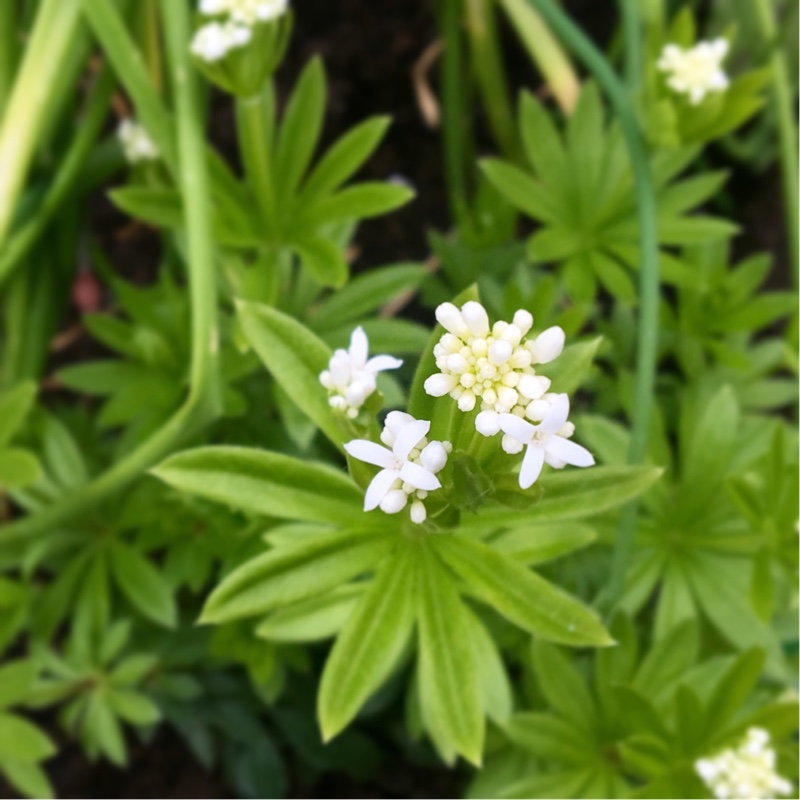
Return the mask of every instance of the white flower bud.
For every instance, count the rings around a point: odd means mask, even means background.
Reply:
[[[476,378],[473,372],[466,372],[460,376],[459,382],[463,387],[468,389],[473,387],[476,382]]]
[[[449,371],[453,373],[460,374],[465,372],[469,369],[469,365],[466,359],[459,353],[457,354],[453,354],[447,357],[446,364]]]
[[[518,346],[514,351],[508,363],[513,369],[525,369],[531,365],[533,356],[530,350]]]
[[[520,330],[517,326],[512,324],[505,329],[502,335],[502,340],[509,342],[514,349],[519,344],[522,337],[522,334]]]
[[[525,446],[512,436],[505,434],[502,439],[501,445],[503,450],[508,454],[514,455],[520,453]]]
[[[483,338],[487,336],[490,330],[488,314],[485,309],[480,303],[473,301],[469,301],[462,306],[461,312],[465,323],[474,337]]]
[[[523,375],[518,383],[517,390],[522,396],[528,399],[539,399],[550,388],[550,380],[542,376],[532,375]]]
[[[488,358],[495,365],[501,365],[506,363],[512,355],[513,347],[510,343],[501,339],[492,343],[489,349]]]
[[[533,325],[533,316],[527,310],[521,309],[514,314],[513,323],[516,327],[520,329],[522,336],[526,335]]]
[[[392,489],[385,494],[380,503],[381,510],[388,514],[395,514],[400,512],[406,505],[408,500],[408,496],[404,491],[397,489]]]
[[[498,399],[496,391],[492,388],[488,388],[484,390],[482,398],[485,403],[490,406],[494,406],[497,402]]]
[[[533,343],[532,354],[536,363],[544,364],[552,361],[560,355],[563,349],[565,341],[565,334],[562,328],[554,325],[538,335]]]
[[[500,386],[497,390],[497,394],[498,398],[497,402],[503,406],[505,412],[509,412],[517,403],[519,395],[514,389],[504,386]]]
[[[525,410],[525,416],[530,420],[534,422],[538,422],[542,421],[550,409],[550,403],[545,399],[540,399],[536,400],[532,400],[527,406]]]
[[[438,306],[435,313],[436,318],[440,325],[453,335],[460,337],[467,338],[470,334],[469,329],[466,324],[460,311],[451,303],[443,303]]]
[[[439,343],[446,354],[455,353],[460,351],[463,345],[462,340],[450,333],[445,333],[441,338]]]
[[[420,462],[429,472],[438,473],[446,465],[448,454],[441,442],[437,441],[432,441],[422,451],[420,455]]]
[[[493,410],[487,410],[479,413],[476,418],[475,422],[477,431],[485,437],[490,437],[495,435],[500,431],[499,422],[499,414]]]
[[[469,412],[474,409],[476,402],[475,394],[471,390],[466,390],[458,397],[458,406],[461,411],[465,412]]]
[[[456,376],[440,373],[431,376],[424,381],[424,388],[427,394],[436,397],[440,397],[446,395],[454,389],[456,385]]]
[[[575,425],[571,421],[567,421],[558,431],[558,435],[564,438],[568,438],[572,437],[575,431]]]
[[[425,506],[421,501],[417,500],[412,503],[410,510],[410,515],[411,521],[417,524],[422,524],[425,520],[427,515]]]

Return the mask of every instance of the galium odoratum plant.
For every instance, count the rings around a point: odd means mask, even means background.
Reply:
[[[530,336],[533,320],[523,310],[512,323],[492,326],[473,289],[437,311],[439,322],[418,365],[405,411],[394,409],[378,424],[382,401],[367,365],[394,366],[388,361],[369,361],[366,337],[356,330],[350,350],[334,353],[303,324],[271,307],[243,301],[238,306],[238,320],[246,339],[280,387],[345,457],[350,470],[251,447],[203,447],[171,456],[153,472],[175,488],[235,507],[253,522],[264,520],[264,551],[234,567],[208,599],[200,621],[216,625],[251,620],[255,635],[271,640],[311,641],[336,637],[321,679],[317,711],[324,740],[333,738],[356,716],[370,695],[413,659],[423,725],[443,758],[451,764],[459,754],[476,764],[481,761],[486,715],[498,720],[509,714],[510,702],[496,706],[496,685],[509,686],[498,648],[470,604],[487,606],[519,628],[540,638],[576,647],[609,645],[613,642],[593,611],[527,567],[542,526],[597,515],[638,495],[659,476],[656,468],[611,466],[537,473],[545,460],[553,467],[592,463],[590,454],[569,440],[568,401],[539,371],[560,353],[564,337],[553,331]],[[510,553],[492,544],[498,529],[526,526],[530,538],[525,554]],[[556,384],[577,385],[587,360],[573,357],[585,345],[566,346]],[[473,409],[426,391],[456,382],[465,389],[472,377]],[[454,336],[483,355],[453,357]],[[350,378],[357,389],[347,401]]]

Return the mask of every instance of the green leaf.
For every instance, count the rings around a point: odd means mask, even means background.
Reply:
[[[505,725],[513,712],[513,689],[500,652],[491,634],[475,614],[468,610],[467,615],[470,621],[471,631],[470,637],[474,644],[478,670],[482,686],[484,709],[486,716],[498,725]]]
[[[281,124],[275,158],[276,192],[279,202],[288,203],[302,177],[307,169],[320,135],[325,107],[325,76],[323,66],[319,57],[315,57],[305,67],[292,94]]]
[[[6,445],[18,431],[28,414],[36,397],[37,387],[32,381],[25,381],[7,392],[0,399],[0,450]]]
[[[250,448],[218,446],[185,451],[172,456],[152,471],[154,475],[175,488],[243,510],[274,517],[326,523],[335,522],[346,524],[362,516],[361,508],[363,500],[361,492],[347,475],[329,465],[304,461],[285,455]]]
[[[759,648],[753,648],[739,655],[715,688],[708,705],[706,718],[716,733],[723,731],[728,723],[745,703],[761,677],[764,664],[764,651]]]
[[[120,689],[116,688],[107,692],[107,698],[110,708],[120,717],[131,724],[139,726],[146,726],[153,725],[161,719],[161,714],[157,705],[142,693],[127,689]]]
[[[22,488],[35,482],[41,476],[41,466],[35,455],[29,451],[17,448],[7,448],[0,451],[0,488]]]
[[[9,782],[22,793],[33,798],[55,798],[55,793],[45,772],[35,764],[6,761],[0,767],[0,772],[4,773]]]
[[[373,270],[357,276],[344,287],[326,298],[322,305],[312,313],[309,323],[315,330],[326,331],[350,324],[383,305],[402,293],[416,289],[429,273],[425,266],[414,264],[396,264]]]
[[[484,734],[484,723],[479,676],[467,613],[449,573],[428,546],[423,545],[424,549],[420,550],[418,586],[416,598],[419,628],[419,666],[420,696],[425,724],[440,749],[458,753],[477,766],[481,765]]]
[[[568,720],[578,729],[591,733],[597,721],[597,709],[584,678],[569,659],[556,646],[540,640],[533,643],[533,661],[540,688],[550,706]]]
[[[489,180],[510,203],[533,219],[552,223],[557,222],[558,216],[553,207],[547,189],[540,183],[517,167],[497,159],[485,159],[480,162],[480,166],[483,172]]]
[[[383,137],[390,122],[390,117],[374,117],[361,123],[342,136],[327,152],[314,169],[304,184],[299,198],[302,205],[336,189],[351,177],[370,156]]]
[[[256,628],[255,632],[258,637],[274,641],[295,642],[308,642],[326,639],[338,634],[352,614],[363,592],[363,584],[355,584],[338,587],[328,594],[310,598],[306,600],[279,610],[272,614]]]
[[[692,619],[675,626],[653,644],[647,653],[637,671],[632,685],[644,695],[653,699],[670,687],[672,683],[680,678],[695,662],[699,647],[698,622]]]
[[[228,575],[211,595],[205,605],[200,622],[219,623],[256,615],[323,593],[370,569],[391,552],[397,541],[395,537],[381,533],[368,533],[347,530],[308,538],[294,546],[289,546],[270,551],[249,561]]]
[[[516,625],[544,639],[575,646],[603,646],[614,644],[595,612],[531,571],[483,543],[457,535],[448,535],[436,539],[434,543],[437,551],[451,568],[464,580],[470,593],[489,605]]]
[[[335,420],[328,402],[326,391],[319,382],[319,374],[327,368],[331,355],[330,349],[298,321],[272,308],[258,304],[239,302],[238,315],[245,336],[265,366],[288,395],[293,398],[297,405],[334,443],[340,446],[345,437],[342,430]]]
[[[600,336],[591,340],[570,345],[566,347],[558,358],[548,364],[537,367],[537,372],[551,379],[553,386],[553,391],[570,394],[574,393],[586,379],[588,375],[597,352],[604,338]]]
[[[316,237],[293,242],[292,246],[299,256],[303,265],[315,281],[323,286],[342,287],[347,281],[349,273],[349,268],[341,249],[337,244],[327,239]]]
[[[542,177],[550,192],[557,192],[564,185],[564,177],[568,172],[567,156],[559,133],[553,123],[551,116],[534,96],[528,92],[522,92],[520,100],[520,129],[526,156],[531,164]]]
[[[157,623],[169,627],[174,627],[177,622],[177,610],[171,588],[165,579],[147,559],[127,544],[117,541],[111,547],[111,567],[115,580],[129,601],[143,614]]]
[[[416,195],[411,189],[398,184],[374,182],[365,182],[342,190],[335,194],[311,203],[300,212],[293,226],[298,230],[316,230],[321,226],[339,222],[360,220],[385,214],[405,204]]]
[[[25,763],[36,762],[51,756],[56,752],[54,745],[46,735],[33,725],[20,717],[3,712],[0,716],[0,764],[5,758]]]
[[[414,600],[416,592],[416,553],[409,547],[405,547],[378,571],[336,641],[323,671],[318,698],[318,715],[324,741],[328,741],[346,727],[373,693],[382,685],[396,666],[410,639],[414,623]]]
[[[525,712],[514,715],[503,730],[513,743],[548,761],[580,763],[585,763],[594,744],[592,740],[587,738],[585,733],[569,723],[552,715],[534,712]]]
[[[504,532],[492,539],[491,546],[528,566],[545,563],[559,558],[566,554],[587,546],[597,540],[597,533],[593,528],[581,523],[559,522],[545,525],[528,524]]]
[[[19,660],[0,666],[0,709],[4,709],[21,701],[27,696],[33,685],[37,675],[37,668],[32,660]]]
[[[109,760],[119,766],[125,766],[127,759],[126,748],[122,731],[119,723],[108,704],[106,697],[99,693],[90,694],[82,726],[82,732],[85,742],[94,750],[105,753]]]

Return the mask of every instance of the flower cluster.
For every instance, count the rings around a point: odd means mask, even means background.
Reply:
[[[342,412],[352,419],[356,417],[360,408],[366,400],[376,389],[376,377],[378,372],[397,368],[402,365],[402,361],[387,355],[381,355],[368,359],[368,339],[362,328],[358,327],[352,332],[349,350],[337,349],[330,360],[328,369],[320,373],[320,382],[329,392],[329,402],[332,408]]]
[[[568,440],[574,432],[574,425],[567,421],[570,401],[566,395],[550,393],[551,380],[536,373],[536,365],[549,363],[561,355],[566,337],[561,327],[551,327],[532,339],[527,336],[533,325],[533,316],[525,310],[517,310],[511,324],[500,320],[490,328],[488,314],[480,303],[469,301],[460,309],[447,302],[437,308],[436,317],[446,331],[434,349],[438,373],[429,377],[423,385],[427,393],[436,397],[448,394],[457,401],[461,411],[471,412],[481,400],[481,410],[475,420],[477,432],[489,437],[503,431],[502,447],[506,453],[515,454],[527,448],[520,474],[520,486],[526,490],[536,481],[545,462],[558,470],[568,464],[584,467],[594,464],[594,459],[586,449]]]
[[[117,132],[126,160],[132,164],[150,160],[157,160],[160,156],[159,152],[142,125],[130,119],[125,119],[120,122]]]
[[[425,521],[427,513],[424,503],[428,493],[441,487],[441,483],[435,475],[445,467],[452,445],[448,442],[428,441],[426,437],[430,429],[431,422],[417,419],[398,410],[388,413],[381,437],[384,447],[368,440],[353,440],[345,445],[346,451],[353,457],[366,463],[381,467],[366,490],[364,510],[369,511],[379,507],[387,514],[396,514],[403,510],[411,498],[410,517],[413,522],[419,524]]]
[[[726,749],[712,757],[700,759],[695,762],[695,771],[717,798],[772,798],[778,795],[790,795],[793,790],[792,784],[775,772],[776,754],[770,746],[770,737],[768,732],[759,728],[749,728],[744,739],[738,747]]]
[[[254,25],[276,19],[288,10],[288,0],[200,0],[199,10],[202,14],[211,16],[226,15],[222,21],[217,20],[207,23],[196,32],[191,44],[191,50],[200,59],[207,62],[214,62],[223,59],[230,51],[248,44],[252,38],[252,29]]]
[[[691,105],[698,105],[708,93],[725,91],[729,84],[729,80],[721,65],[729,49],[728,41],[722,37],[715,40],[700,42],[692,48],[684,49],[674,44],[666,44],[657,65],[658,69],[668,74],[667,85],[676,92],[688,95]]]

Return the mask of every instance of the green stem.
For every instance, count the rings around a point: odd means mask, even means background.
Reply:
[[[508,159],[517,160],[520,151],[512,105],[508,90],[508,85],[500,53],[494,6],[495,0],[466,0],[466,17],[467,31],[471,47],[473,66],[483,98],[483,104],[486,110],[489,124],[498,147]]]
[[[271,239],[277,235],[278,229],[272,161],[272,148],[274,125],[274,94],[271,81],[261,93],[251,98],[237,98],[236,103],[236,113],[237,129],[241,153],[249,185],[257,201],[263,218],[267,236]]]
[[[0,120],[12,90],[16,70],[19,47],[18,38],[18,4],[14,2],[0,3]]]
[[[50,107],[60,99],[53,96],[60,86],[59,75],[66,60],[80,21],[79,0],[42,0],[22,63],[9,98],[0,130],[0,173],[2,180],[0,191],[0,250],[2,248],[14,218],[18,200],[43,128],[50,113]]]
[[[176,102],[180,188],[185,201],[192,328],[192,348],[189,394],[182,407],[152,436],[131,454],[89,484],[41,512],[4,527],[0,532],[0,543],[6,545],[49,532],[52,528],[100,503],[129,484],[173,449],[185,437],[203,426],[217,413],[219,405],[216,369],[218,357],[218,335],[216,317],[216,291],[212,255],[209,188],[204,151],[204,136],[197,105],[195,77],[188,59],[189,24],[187,4],[177,2],[162,5],[173,90]],[[85,0],[87,5],[101,5],[109,0]]]
[[[640,84],[643,63],[641,42],[643,33],[640,4],[641,0],[618,0],[622,21],[625,60],[624,65],[626,82],[630,91],[635,92]]]
[[[659,276],[656,202],[646,149],[628,93],[606,59],[583,33],[552,0],[527,0],[536,7],[551,27],[590,70],[611,101],[625,139],[634,176],[638,215],[641,253],[640,284],[640,314],[638,322],[637,366],[629,460],[632,464],[642,463],[645,459],[655,383],[657,356],[659,300]],[[634,502],[623,510],[613,556],[608,595],[612,605],[616,604],[621,596],[630,559],[637,516],[637,506]]]
[[[800,247],[798,227],[800,214],[800,203],[798,199],[798,177],[797,132],[794,120],[794,107],[786,62],[782,52],[776,41],[778,34],[777,26],[769,0],[755,0],[754,4],[764,44],[773,45],[769,63],[772,74],[772,97],[777,120],[784,201],[785,206],[790,265],[794,286],[798,287],[798,270],[800,266]]]
[[[116,83],[110,69],[104,68],[98,77],[87,103],[87,110],[48,190],[43,202],[37,206],[35,215],[11,235],[0,257],[0,285],[29,252],[38,240],[53,217],[72,190],[83,166],[96,142],[105,121],[109,103]]]
[[[465,136],[469,135],[465,123],[465,109],[462,74],[462,45],[460,27],[460,0],[444,0],[441,25],[444,41],[441,78],[442,86],[441,91],[443,115],[442,128],[446,180],[451,211],[458,225],[462,226],[468,220],[466,178],[465,174],[466,158]]]

